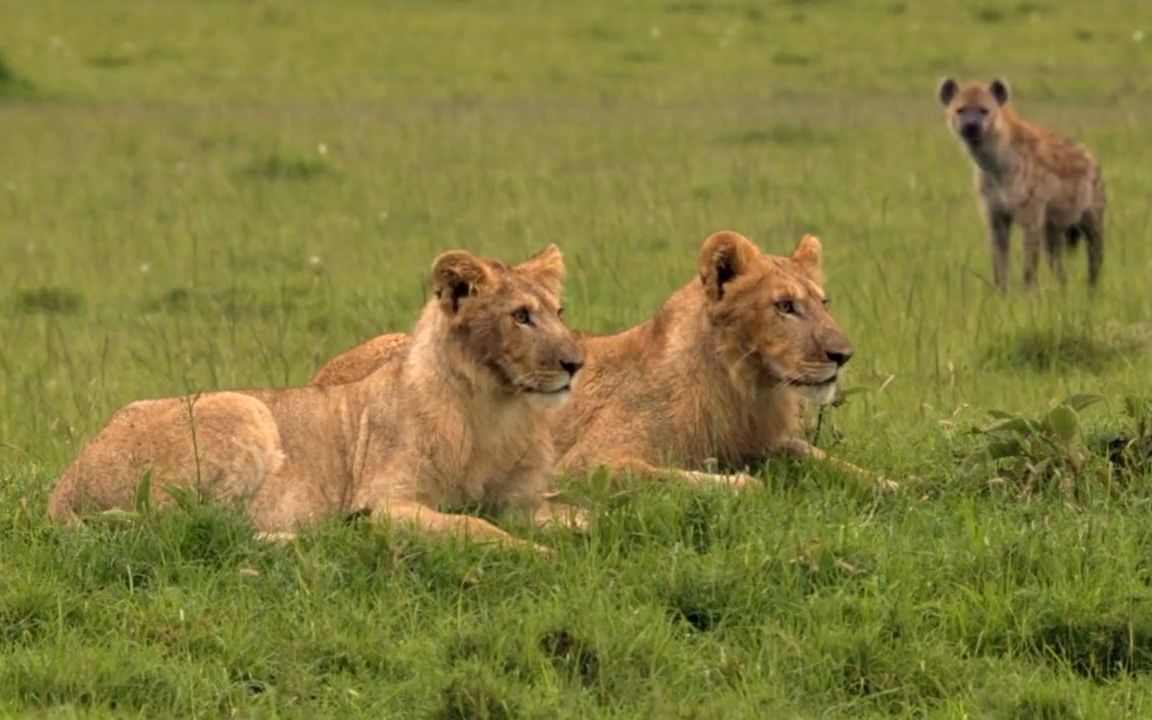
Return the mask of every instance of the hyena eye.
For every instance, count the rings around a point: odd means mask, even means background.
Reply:
[[[512,313],[512,316],[515,322],[522,325],[527,325],[531,323],[530,311],[526,308],[519,308]]]
[[[988,108],[984,107],[980,107],[979,110],[979,114],[983,116],[986,116],[989,112]]]
[[[790,315],[796,314],[796,306],[794,300],[783,300],[775,303],[775,307],[781,314]]]
[[[562,319],[564,318],[564,309],[565,308],[561,307],[557,309],[557,316]]]

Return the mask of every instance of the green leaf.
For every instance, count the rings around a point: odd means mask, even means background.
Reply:
[[[147,514],[151,508],[151,494],[153,474],[151,470],[147,470],[144,474],[140,481],[135,488],[134,499],[134,507],[136,512],[142,515]]]
[[[1024,448],[1020,441],[1016,440],[1008,440],[1006,441],[989,443],[986,449],[988,455],[991,459],[996,460],[1011,457],[1017,457],[1024,454]]]
[[[1067,405],[1058,405],[1049,412],[1046,418],[1046,425],[1063,443],[1068,444],[1076,438],[1079,432],[1079,419],[1077,413]]]
[[[1020,416],[1000,410],[992,409],[985,412],[990,417],[996,419],[1010,419],[1017,418]]]
[[[1086,408],[1103,400],[1103,396],[1091,394],[1077,394],[1071,396],[1064,400],[1061,404],[1068,407],[1077,412]]]
[[[1012,417],[989,424],[982,429],[984,433],[1011,433],[1032,434],[1037,428],[1035,422],[1029,419],[1020,417]]]

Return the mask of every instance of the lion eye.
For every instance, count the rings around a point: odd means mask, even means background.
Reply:
[[[783,300],[775,303],[776,309],[783,314],[789,315],[796,314],[796,306],[793,300]]]
[[[560,319],[564,317],[564,309],[565,308],[561,307],[557,309],[557,315]]]
[[[530,324],[531,319],[529,310],[526,308],[520,308],[512,313],[513,319],[519,324],[526,325]]]

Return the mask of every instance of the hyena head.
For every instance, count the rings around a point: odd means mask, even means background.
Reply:
[[[971,146],[977,145],[995,131],[1002,107],[1008,102],[1009,92],[1007,84],[1002,79],[994,79],[988,84],[976,82],[961,87],[952,77],[943,80],[939,89],[939,99],[946,108],[949,127],[965,142]]]

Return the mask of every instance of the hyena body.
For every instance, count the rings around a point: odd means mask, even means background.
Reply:
[[[975,165],[976,181],[994,255],[995,282],[1001,290],[1007,289],[1009,268],[1009,236],[1013,224],[1018,224],[1023,231],[1025,255],[1024,284],[1031,287],[1035,282],[1041,247],[1046,249],[1053,272],[1062,284],[1066,279],[1061,250],[1066,243],[1073,246],[1082,234],[1087,244],[1089,285],[1097,284],[1103,257],[1105,190],[1098,162],[1086,148],[1042,127],[1024,121],[1008,105],[1008,87],[1002,80],[960,86],[950,77],[940,85],[939,96],[948,111],[948,124],[964,145]]]

